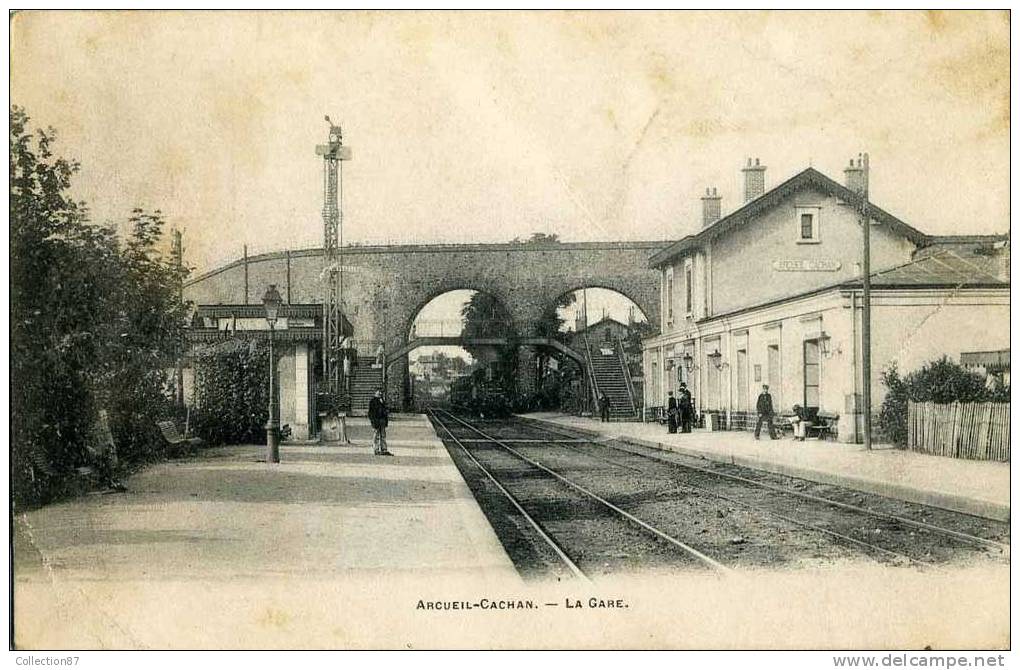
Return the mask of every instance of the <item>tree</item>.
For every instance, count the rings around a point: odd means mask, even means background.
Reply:
[[[534,232],[528,239],[522,240],[516,236],[511,242],[512,244],[533,245],[539,246],[542,245],[553,245],[562,243],[557,234],[548,234],[540,232]]]
[[[541,337],[554,338],[564,342],[568,339],[565,329],[566,320],[560,316],[559,311],[576,303],[576,292],[570,292],[561,296],[553,303],[547,306],[536,325],[536,334]]]
[[[97,352],[96,337],[101,325],[97,319],[105,277],[92,271],[116,254],[111,232],[89,229],[85,204],[73,201],[67,192],[79,164],[53,155],[54,130],[28,131],[29,116],[17,106],[10,111],[10,220],[11,414],[13,495],[17,501],[37,499],[77,463],[90,426],[87,418],[89,401],[84,366]],[[82,256],[97,260],[93,266],[81,264]]]
[[[464,325],[462,332],[463,338],[514,337],[512,320],[506,310],[496,298],[489,294],[476,291],[461,309]],[[517,365],[515,347],[511,345],[497,347],[465,345],[465,348],[473,358],[479,361],[491,360],[494,352],[494,371],[496,383],[505,390],[513,389]]]
[[[149,214],[136,209],[129,221],[131,231],[123,243],[112,227],[90,224],[87,206],[68,195],[79,164],[54,154],[55,130],[30,131],[28,113],[16,106],[10,110],[11,309],[11,454],[13,494],[16,503],[41,503],[63,495],[72,488],[77,467],[89,464],[87,445],[92,438],[99,409],[107,409],[120,457],[129,462],[160,456],[164,448],[153,423],[173,411],[166,393],[174,357],[180,354],[184,308],[177,293],[185,272],[158,252],[164,223],[159,211]]]

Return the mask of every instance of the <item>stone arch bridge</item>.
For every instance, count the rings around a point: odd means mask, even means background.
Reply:
[[[536,243],[352,246],[343,248],[344,313],[360,351],[374,352],[380,343],[387,353],[389,397],[397,401],[403,400],[408,352],[417,346],[464,343],[460,338],[411,337],[411,326],[420,310],[434,298],[452,290],[467,289],[489,293],[502,304],[512,324],[506,341],[517,346],[522,364],[531,362],[535,346],[546,343],[534,329],[542,314],[564,294],[584,287],[610,289],[628,297],[643,311],[650,324],[660,323],[659,272],[648,267],[648,256],[665,247],[667,242],[634,242]],[[233,308],[246,314],[259,304],[268,285],[275,284],[285,300],[284,316],[291,305],[307,316],[323,295],[322,249],[302,249],[244,257],[190,279],[185,286],[185,298],[222,316]],[[322,325],[294,319],[292,323],[305,325],[308,340],[317,340],[314,329]],[[314,351],[310,351],[307,366],[314,372]],[[297,338],[299,328],[295,325],[289,339]]]

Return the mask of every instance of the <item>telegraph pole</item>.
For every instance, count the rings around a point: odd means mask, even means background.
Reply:
[[[862,270],[863,274],[862,317],[862,346],[863,412],[864,443],[866,450],[872,450],[871,381],[871,297],[870,274],[870,219],[868,210],[869,190],[869,156],[865,152],[862,157],[862,169],[861,194],[859,211],[863,237],[863,251]]]
[[[588,390],[585,394],[585,405],[592,408],[593,413],[595,408],[592,404],[592,397],[595,391],[591,381],[593,373],[590,369],[586,369],[584,377],[584,385]],[[582,312],[583,316],[582,321],[582,336],[587,343],[587,328],[588,324],[587,301],[587,287],[582,287]],[[586,357],[585,368],[591,364],[590,357]],[[587,344],[585,350],[587,353]]]
[[[174,266],[177,274],[175,279],[176,283],[178,303],[183,311],[184,300],[183,289],[184,280],[182,236],[181,231],[175,229],[172,234],[172,253]],[[176,358],[175,369],[176,402],[179,407],[183,408],[185,404],[184,400],[183,377],[183,358],[185,351],[185,344],[183,338],[177,341],[178,350]]]

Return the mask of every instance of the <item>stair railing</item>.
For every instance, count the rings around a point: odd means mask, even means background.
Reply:
[[[594,407],[598,409],[598,403],[600,395],[600,391],[596,377],[594,373],[594,367],[593,358],[589,341],[588,342],[587,332],[582,332],[582,339],[584,344],[587,370],[589,379],[591,383],[592,399],[594,403]]]
[[[625,384],[629,396],[632,414],[637,415],[638,411],[636,399],[636,393],[633,384],[632,378],[626,357],[623,340],[618,334],[616,337],[616,350],[622,367],[624,371]]]

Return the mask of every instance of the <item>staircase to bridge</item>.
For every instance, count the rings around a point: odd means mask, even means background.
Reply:
[[[598,393],[605,394],[610,403],[610,419],[616,421],[627,421],[636,420],[639,412],[634,399],[634,392],[622,352],[622,344],[618,341],[610,343],[587,344],[585,355]]]
[[[372,356],[360,356],[351,381],[351,409],[354,414],[363,415],[367,413],[368,405],[375,391],[383,388],[384,377],[382,367],[375,367],[376,358]]]

